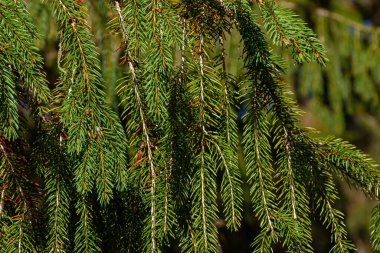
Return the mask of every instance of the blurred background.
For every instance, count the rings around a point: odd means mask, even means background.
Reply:
[[[380,164],[380,0],[276,0],[280,5],[295,10],[317,34],[326,47],[330,61],[325,68],[315,64],[297,64],[291,59],[289,50],[274,47],[275,52],[284,58],[287,69],[284,79],[288,80],[289,86],[302,109],[306,112],[302,118],[302,124],[318,129],[323,136],[331,134],[348,140],[370,155]],[[104,0],[91,0],[86,2],[91,13],[89,20],[95,36],[103,66],[102,70],[107,84],[106,88],[107,100],[117,110],[118,101],[115,93],[117,80],[121,72],[115,52],[119,46],[119,42],[109,35],[107,28],[109,14]],[[341,192],[342,199],[336,204],[345,214],[350,237],[357,247],[359,253],[371,253],[369,242],[369,221],[371,210],[375,203],[337,179]],[[45,59],[48,78],[52,85],[57,79],[58,72],[57,65],[57,30],[48,7],[37,0],[29,0],[32,17],[38,17],[35,21],[43,36],[37,45]],[[220,231],[220,240],[223,252],[251,252],[250,244],[259,229],[247,200],[245,211],[245,218],[240,233],[227,233],[223,220],[216,221]],[[330,236],[316,217],[313,227],[314,246],[317,252],[325,253],[330,251]],[[226,35],[225,49],[228,55],[236,55],[242,52],[239,35],[232,30],[232,35]],[[244,66],[240,59],[228,62],[229,72],[238,75]],[[280,244],[274,252],[284,252]]]

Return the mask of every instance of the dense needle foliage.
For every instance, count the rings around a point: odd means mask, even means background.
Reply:
[[[249,185],[250,207],[262,228],[252,240],[253,252],[270,252],[275,245],[281,245],[290,252],[312,252],[312,218],[319,217],[324,226],[331,232],[332,252],[351,252],[355,247],[348,239],[343,215],[334,205],[338,195],[335,179],[342,178],[374,199],[379,199],[380,174],[371,159],[344,141],[330,137],[323,139],[314,137],[313,130],[302,128],[299,123],[300,112],[282,80],[283,62],[274,54],[270,44],[287,48],[298,63],[316,62],[324,66],[327,62],[325,50],[314,34],[298,16],[270,0],[247,1],[243,0],[191,0],[175,1],[153,0],[117,0],[105,1],[57,0],[45,1],[0,0],[0,252],[160,252],[176,246],[183,252],[216,252],[220,249],[216,220],[223,219],[230,231],[239,231],[243,217],[243,188]],[[47,82],[44,69],[51,68],[39,54],[47,40],[39,39],[39,33],[56,38],[58,78],[52,83]],[[224,48],[224,42],[233,30],[239,33],[244,51],[242,55],[228,55]],[[371,232],[374,249],[380,250],[380,208],[376,207],[373,213]],[[227,70],[226,61],[240,56],[245,64],[241,75],[235,76]],[[238,168],[238,151],[242,147],[246,169]]]

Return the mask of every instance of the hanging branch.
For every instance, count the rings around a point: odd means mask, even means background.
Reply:
[[[65,133],[59,124],[55,125],[52,121],[44,126],[38,139],[35,144],[35,148],[33,152],[38,159],[35,163],[39,172],[45,183],[44,188],[45,201],[48,211],[52,214],[49,218],[48,224],[47,249],[48,252],[70,252],[69,228],[71,215],[70,206],[73,200],[73,190],[70,186],[70,183],[73,178],[72,170],[73,162],[67,154],[66,142],[64,139]]]
[[[125,139],[123,130],[116,116],[105,102],[101,88],[103,81],[99,70],[100,66],[96,53],[95,45],[91,39],[88,27],[85,20],[86,14],[84,6],[80,2],[59,0],[53,2],[52,6],[55,11],[60,31],[60,64],[63,71],[57,91],[57,102],[62,104],[58,110],[61,116],[61,121],[68,130],[69,139],[67,148],[69,153],[78,158],[74,173],[77,191],[80,195],[76,206],[77,213],[80,217],[75,237],[75,249],[82,252],[88,252],[98,247],[98,238],[93,227],[91,204],[87,203],[88,193],[96,189],[101,205],[107,205],[112,197],[114,187],[121,189],[125,186],[125,163],[123,143]]]
[[[57,92],[60,92],[57,101],[62,101],[61,112],[63,125],[68,128],[69,139],[68,148],[70,153],[81,156],[82,162],[77,165],[76,176],[78,191],[83,194],[92,189],[94,178],[97,183],[96,185],[102,204],[107,204],[112,194],[111,184],[116,181],[119,188],[124,187],[123,176],[125,172],[124,155],[124,148],[121,142],[125,139],[122,128],[115,115],[104,102],[103,93],[100,89],[103,81],[98,70],[99,62],[96,58],[95,47],[89,36],[86,23],[84,19],[86,15],[81,4],[74,2],[57,1],[53,3],[61,30],[61,52],[62,56],[60,60],[63,64],[61,68],[65,70],[67,74],[63,74]]]
[[[223,86],[221,85],[223,97],[223,116],[224,120],[221,132],[224,134],[224,140],[219,141],[220,145],[216,144],[216,147],[220,157],[220,167],[223,172],[222,189],[228,189],[222,192],[222,200],[224,204],[224,213],[227,224],[227,227],[235,230],[239,229],[242,216],[241,212],[243,199],[240,197],[242,194],[240,172],[238,165],[238,157],[236,151],[239,145],[239,142],[237,134],[237,127],[236,123],[237,119],[235,110],[238,108],[235,96],[236,94],[234,85],[235,81],[232,76],[228,75],[226,67],[226,58],[224,50],[224,40],[221,34],[219,38],[222,47],[221,58],[222,70],[221,74]]]
[[[348,239],[343,214],[334,207],[339,194],[334,179],[336,175],[374,199],[379,199],[379,173],[373,161],[348,143],[334,138],[316,138],[311,131],[300,126],[299,119],[301,114],[282,80],[283,62],[273,53],[260,26],[260,22],[275,45],[292,48],[295,61],[326,64],[325,50],[315,35],[297,15],[269,0],[195,0],[171,1],[155,0],[111,1],[93,0],[88,3],[88,10],[83,0],[54,0],[43,6],[54,11],[58,32],[57,66],[44,66],[39,52],[50,56],[52,41],[40,42],[44,49],[35,48],[37,36],[29,14],[21,1],[0,0],[0,243],[7,252],[72,252],[161,252],[178,248],[183,252],[217,252],[221,250],[219,228],[238,232],[247,210],[243,211],[243,189],[249,189],[247,201],[260,228],[252,242],[254,252],[270,252],[281,244],[284,250],[292,252],[313,252],[311,217],[318,217],[331,234],[332,252],[350,252],[355,248]],[[114,35],[105,41],[121,45],[114,53],[106,46],[98,56],[89,23],[95,31],[100,26],[102,36],[107,36],[104,23],[109,14],[114,17],[107,28]],[[342,112],[340,100],[349,98],[349,90],[343,92],[339,74],[339,59],[333,58],[334,71],[327,76],[338,83],[332,89],[338,95],[329,97],[333,110]],[[356,86],[353,90],[362,100],[375,101],[365,91],[372,90],[366,77],[367,65],[359,63],[354,73],[365,81],[363,86]],[[377,50],[377,38],[371,38],[365,57],[360,53],[362,34],[355,32],[355,52],[350,60],[365,63],[368,56]],[[235,56],[226,52],[224,43],[232,33],[241,39],[244,51]],[[59,82],[52,82],[55,96],[52,100],[42,71],[45,67],[59,72]],[[375,250],[379,248],[379,208],[374,208],[371,239]],[[104,82],[103,75],[110,81],[119,75],[117,99],[112,102],[117,114],[106,102],[107,95],[116,93],[107,89],[116,85]],[[244,64],[239,77],[231,75],[227,63],[240,56]],[[98,58],[113,56],[113,63],[120,62],[120,67],[103,66]],[[242,148],[245,167],[239,168],[238,151]],[[29,165],[24,152],[32,150],[33,163]],[[39,9],[37,0],[30,0],[32,13]],[[46,16],[35,18],[41,27]],[[321,79],[316,78],[311,85],[315,87]],[[252,2],[257,2],[257,9],[252,8]],[[248,174],[241,178],[240,171]]]
[[[293,46],[293,55],[296,60],[301,63],[305,60],[309,62],[315,61],[323,65],[326,63],[326,52],[314,33],[311,29],[307,27],[306,23],[294,13],[288,9],[283,8],[271,0],[257,0],[259,8],[264,19],[264,25],[268,32],[271,38],[275,44],[281,44],[286,47]]]
[[[5,113],[0,115],[0,134],[11,140],[17,139],[19,132],[19,118],[17,105],[19,104],[19,96],[16,92],[18,78],[22,80],[22,87],[26,87],[36,101],[30,103],[36,103],[38,112],[40,116],[44,117],[47,111],[46,106],[51,98],[50,90],[49,90],[42,67],[43,62],[41,57],[37,52],[37,48],[33,45],[37,39],[36,29],[31,21],[24,2],[20,1],[16,1],[12,3],[8,1],[4,2],[0,2],[0,70],[0,88],[1,92],[0,97],[0,109]],[[18,75],[17,80],[14,75]]]
[[[35,249],[34,243],[31,232],[32,228],[30,221],[32,215],[30,195],[31,194],[30,183],[27,177],[25,167],[25,161],[18,158],[17,154],[13,153],[8,142],[4,137],[0,137],[0,186],[1,191],[0,210],[1,237],[0,241],[5,249],[3,250],[10,252],[15,251],[19,252],[28,251],[34,251]],[[5,203],[8,207],[8,209],[4,209]],[[9,208],[9,205],[13,207]]]

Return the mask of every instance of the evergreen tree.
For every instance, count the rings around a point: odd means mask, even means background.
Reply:
[[[271,44],[288,48],[293,58],[300,63],[315,62],[323,66],[327,62],[325,50],[314,34],[298,16],[270,0],[247,1],[243,0],[208,1],[198,0],[169,1],[157,0],[112,1],[52,0],[42,4],[38,1],[0,0],[0,243],[2,252],[159,252],[177,246],[184,252],[217,252],[220,247],[216,222],[221,217],[231,231],[238,231],[243,218],[243,185],[249,185],[250,206],[262,230],[252,239],[253,252],[270,252],[278,243],[291,252],[312,252],[311,218],[319,217],[331,234],[332,252],[350,252],[355,248],[348,238],[342,213],[333,204],[338,198],[335,176],[340,177],[372,198],[379,199],[380,175],[372,160],[345,141],[331,137],[317,138],[312,130],[299,125],[300,112],[283,83],[283,61],[272,52]],[[58,50],[56,68],[59,77],[49,84],[44,70],[54,69],[54,64],[42,58],[40,49],[48,50],[51,38],[56,38]],[[225,50],[225,41],[234,31],[239,33],[244,50],[241,55],[230,55]],[[375,207],[373,214],[371,235],[374,249],[380,251],[380,207]],[[242,75],[236,76],[228,71],[227,62],[239,56],[245,61]],[[245,169],[239,169],[238,150],[243,147]],[[38,37],[40,33],[46,35],[44,41]]]

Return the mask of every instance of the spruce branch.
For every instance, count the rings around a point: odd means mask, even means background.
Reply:
[[[81,195],[83,196],[79,196],[76,205],[77,215],[79,216],[79,220],[76,226],[75,237],[74,241],[75,245],[74,252],[100,252],[100,239],[96,233],[93,222],[93,211],[91,205],[88,201],[85,196]]]
[[[380,208],[379,206],[377,206],[373,209],[371,217],[371,228],[370,226],[371,231],[370,236],[371,240],[372,248],[377,251],[380,250]]]
[[[18,74],[23,78],[26,84],[39,103],[46,105],[51,97],[50,92],[45,79],[45,75],[42,70],[42,57],[37,53],[37,49],[34,45],[34,43],[37,38],[36,30],[31,21],[24,2],[22,1],[17,1],[17,9],[15,4],[8,1],[2,1],[0,4],[1,31],[0,42],[0,48],[5,48],[1,52],[5,54],[4,60],[10,65],[17,70]],[[6,10],[13,10],[11,11],[4,11]]]
[[[71,169],[74,164],[66,153],[67,147],[64,138],[64,132],[59,125],[54,125],[52,121],[43,128],[35,145],[34,154],[44,154],[39,156],[39,160],[35,161],[37,169],[45,181],[44,188],[45,202],[50,213],[48,225],[47,245],[46,252],[68,252],[70,243],[69,236],[69,225],[71,216],[70,205],[73,199],[73,192],[70,183],[73,178]]]
[[[274,143],[275,147],[279,148],[275,158],[276,159],[275,166],[278,172],[278,185],[280,197],[283,201],[281,211],[290,216],[281,220],[285,222],[286,227],[288,228],[283,235],[288,242],[289,247],[297,251],[303,251],[308,252],[312,251],[311,242],[311,230],[310,211],[309,204],[310,200],[309,196],[304,194],[307,189],[303,178],[299,171],[303,168],[297,166],[296,155],[298,147],[290,137],[286,128],[274,120],[274,128],[272,132],[275,138]]]
[[[221,35],[219,39],[222,48],[221,57],[222,70],[221,73],[222,80],[223,108],[223,116],[224,120],[221,132],[224,133],[224,140],[220,141],[221,145],[216,146],[222,161],[221,167],[223,172],[222,189],[228,189],[228,191],[222,191],[222,199],[225,206],[224,209],[224,214],[227,222],[227,226],[237,230],[240,226],[240,222],[242,218],[241,213],[243,199],[240,196],[242,195],[240,171],[238,167],[238,158],[236,150],[237,150],[239,143],[237,132],[237,127],[236,123],[237,119],[236,114],[237,102],[235,98],[236,94],[234,84],[237,81],[233,79],[233,77],[228,75],[226,67],[226,59],[224,49],[224,40]],[[225,153],[224,156],[222,149]]]
[[[300,148],[295,152],[294,156],[299,165],[296,166],[307,168],[306,172],[303,176],[309,179],[308,183],[310,190],[310,200],[316,207],[316,209],[319,213],[320,219],[326,227],[331,233],[331,242],[333,243],[332,252],[349,252],[355,248],[352,243],[347,237],[347,233],[344,222],[344,217],[343,213],[334,207],[334,203],[338,198],[336,185],[334,181],[332,172],[330,169],[328,162],[324,156],[320,154],[318,148],[313,141],[315,140],[305,137],[296,139],[294,144]],[[312,158],[307,161],[303,160],[299,158],[304,156]]]
[[[16,93],[16,88],[15,81],[11,73],[11,69],[1,62],[0,64],[3,68],[0,71],[0,81],[1,85],[0,102],[0,109],[2,112],[0,115],[0,124],[1,128],[0,133],[8,139],[13,140],[18,136],[19,122],[19,118],[17,105],[18,105]]]
[[[234,5],[235,17],[245,45],[246,57],[245,61],[250,77],[249,84],[241,89],[241,95],[246,97],[247,104],[251,105],[246,111],[244,137],[245,158],[256,157],[247,162],[247,169],[251,177],[251,187],[259,187],[251,189],[253,203],[260,203],[269,204],[267,208],[256,208],[255,211],[266,210],[265,221],[259,211],[259,219],[269,227],[268,231],[277,234],[273,223],[276,217],[270,213],[282,212],[274,203],[275,190],[272,176],[273,172],[269,141],[262,142],[270,136],[268,123],[263,123],[270,121],[265,114],[265,109],[272,113],[275,120],[271,124],[278,121],[279,125],[278,129],[285,140],[289,140],[293,135],[302,134],[302,130],[297,127],[298,111],[294,107],[292,101],[287,98],[284,90],[278,79],[279,68],[270,55],[263,36],[260,29],[255,22],[248,3],[240,1]],[[297,240],[285,240],[291,249],[296,248],[306,250],[310,247],[310,233],[305,233],[309,224],[307,203],[301,193],[302,186],[296,196],[295,178],[292,171],[289,141],[277,143],[275,149],[281,147],[285,150],[283,163],[278,166],[282,168],[286,168],[285,181],[283,181],[287,186],[281,194],[287,196],[285,203],[290,206],[285,208],[284,212],[290,211],[293,219],[294,228],[285,225],[280,227],[280,231],[287,228],[292,228],[283,236],[298,235]],[[257,250],[270,250],[271,242],[267,239],[264,231],[257,237],[254,244]],[[296,204],[300,214],[295,213],[296,199],[302,200],[302,205]],[[258,202],[257,195],[261,188],[262,201]],[[251,175],[256,175],[259,180],[253,180]],[[281,219],[277,219],[277,223],[284,224]],[[259,150],[266,146],[265,152]],[[258,186],[253,182],[261,182]],[[256,40],[260,36],[263,40]],[[277,239],[273,234],[271,238]],[[297,221],[299,216],[303,217]],[[264,191],[267,186],[268,190]],[[301,227],[306,230],[302,231]],[[270,196],[270,200],[266,199]]]
[[[125,138],[123,130],[114,113],[105,103],[101,88],[103,81],[99,71],[99,65],[94,44],[90,37],[88,27],[85,20],[86,14],[84,6],[74,1],[55,1],[53,5],[61,31],[62,68],[65,72],[71,74],[61,76],[61,85],[57,88],[62,95],[58,98],[63,100],[61,109],[63,125],[68,127],[69,141],[68,149],[70,153],[79,155],[83,161],[77,165],[76,176],[78,191],[84,194],[92,188],[92,181],[96,180],[97,190],[102,204],[107,204],[112,195],[112,182],[117,182],[118,188],[123,188],[125,179],[124,149],[122,142]]]
[[[194,247],[193,251],[208,252],[215,252],[218,244],[217,237],[217,232],[214,223],[217,218],[216,193],[216,174],[219,168],[223,168],[228,163],[225,162],[225,150],[221,150],[226,146],[219,145],[223,134],[217,131],[217,125],[221,117],[214,117],[222,111],[220,107],[222,103],[223,85],[213,62],[209,56],[213,49],[209,44],[219,38],[222,30],[221,27],[226,21],[222,18],[216,23],[209,19],[213,16],[219,16],[222,12],[218,9],[213,9],[214,2],[186,1],[182,8],[182,15],[187,18],[188,25],[195,21],[199,26],[193,28],[188,26],[187,36],[189,40],[191,56],[186,64],[188,76],[193,78],[186,86],[186,90],[191,96],[196,125],[194,126],[193,135],[196,136],[194,146],[196,152],[194,155],[194,173],[191,182],[192,186],[191,191],[192,204],[191,211],[193,225],[189,228],[193,228],[195,239],[198,243],[194,246],[189,245],[184,249],[187,251]],[[228,205],[231,203],[224,203]]]
[[[42,69],[42,57],[37,53],[38,49],[35,46],[35,42],[38,38],[36,30],[31,21],[29,14],[23,1],[17,1],[14,3],[7,1],[0,1],[0,67],[2,70],[0,74],[1,84],[1,94],[0,107],[2,111],[0,118],[0,124],[1,128],[0,133],[11,140],[17,139],[19,132],[19,113],[18,106],[20,97],[16,92],[16,87],[26,87],[26,89],[32,96],[30,103],[38,105],[35,110],[39,112],[39,116],[45,117],[47,110],[46,106],[51,98],[50,92],[45,79],[45,75]]]
[[[24,161],[18,158],[11,148],[10,144],[4,137],[0,137],[0,184],[2,193],[1,194],[1,208],[0,223],[2,226],[2,239],[1,241],[6,252],[15,252],[34,251],[35,247],[33,241],[30,231],[32,229],[30,219],[32,214],[31,207],[29,181],[26,175]],[[13,208],[4,209],[5,201],[10,201]]]
[[[274,54],[266,39],[266,33],[275,44],[292,49],[294,58],[300,62],[314,61],[325,65],[325,51],[315,35],[297,15],[269,0],[257,0],[259,15],[252,10],[252,0],[199,0],[167,1],[159,0],[107,1],[57,0],[41,5],[35,0],[30,1],[30,14],[22,1],[0,0],[0,243],[7,252],[162,252],[178,246],[182,252],[220,252],[220,231],[238,231],[245,218],[243,210],[243,186],[248,186],[249,201],[259,228],[252,244],[254,252],[271,252],[278,245],[291,252],[313,252],[311,216],[317,215],[331,234],[332,252],[348,252],[354,249],[345,228],[343,213],[334,207],[339,195],[334,180],[336,174],[374,199],[379,199],[379,174],[374,162],[351,145],[339,139],[313,137],[311,132],[300,126],[299,118],[301,113],[283,81],[284,62]],[[241,36],[244,51],[237,56],[226,52],[225,43],[235,32]],[[375,208],[372,217],[371,236],[374,249],[379,249],[379,208]],[[52,100],[43,69],[58,71],[59,77]],[[240,76],[232,76],[227,63],[238,57],[245,63]],[[57,27],[46,21],[47,13],[35,18],[38,30],[32,25],[34,18],[41,10],[52,11]],[[57,66],[51,66],[48,57],[45,66],[40,54],[46,54],[57,53]],[[246,168],[240,168],[238,154],[241,146]],[[376,49],[376,39],[370,39],[371,53]],[[38,32],[45,34],[49,39],[39,41]],[[363,74],[366,67],[357,67],[355,74]],[[355,52],[352,61],[365,59]],[[54,41],[58,34],[58,51],[54,51]],[[360,41],[361,34],[355,30],[356,42]],[[334,110],[341,110],[335,100]],[[241,171],[245,171],[248,177],[242,177]],[[36,48],[36,40],[43,50]],[[356,43],[355,50],[362,49]],[[34,161],[29,165],[30,156]]]
[[[380,173],[373,160],[363,153],[347,142],[342,140],[329,137],[319,142],[318,144],[322,156],[326,157],[329,164],[336,170],[337,174],[341,174],[347,182],[352,184],[373,198],[378,199],[379,197],[380,177]]]
[[[245,115],[244,119],[245,123],[243,137],[243,142],[246,161],[247,171],[249,177],[248,181],[251,186],[250,191],[251,196],[254,207],[254,211],[260,221],[260,225],[262,230],[259,236],[257,236],[254,243],[255,249],[258,252],[264,251],[265,252],[270,250],[272,243],[278,240],[277,232],[274,225],[274,218],[272,213],[276,213],[278,208],[275,202],[275,190],[272,175],[274,171],[271,165],[270,145],[267,136],[269,133],[265,117],[262,111],[258,110],[257,104],[260,104],[260,99],[257,95],[257,92],[253,91],[255,93],[251,93],[249,108],[246,109],[252,113]]]
[[[129,118],[127,122],[127,129],[131,136],[139,136],[140,143],[135,139],[131,139],[129,145],[136,150],[137,153],[133,155],[132,166],[138,168],[134,168],[136,176],[144,188],[149,188],[149,195],[145,194],[142,196],[148,196],[147,206],[150,210],[150,215],[146,219],[146,226],[144,230],[144,234],[146,238],[145,250],[155,252],[161,249],[157,241],[161,240],[167,232],[167,204],[168,206],[167,178],[168,174],[166,173],[167,159],[166,152],[160,146],[161,141],[153,136],[161,131],[159,128],[151,126],[164,126],[168,116],[166,112],[167,94],[162,77],[166,75],[165,67],[160,70],[155,66],[158,66],[157,58],[164,57],[163,52],[169,49],[164,46],[155,31],[156,29],[160,30],[162,27],[156,28],[159,19],[156,12],[162,4],[156,1],[152,2],[152,6],[149,5],[137,11],[136,4],[132,7],[136,15],[133,19],[138,19],[142,29],[150,23],[153,25],[153,34],[147,36],[139,27],[135,30],[131,31],[127,25],[129,21],[124,19],[130,11],[127,5],[122,8],[117,0],[115,4],[119,29],[123,39],[122,43],[125,51],[122,63],[127,63],[129,70],[129,76],[125,76],[122,80],[119,91],[124,107],[124,114]],[[146,39],[136,44],[128,43],[127,38],[127,33],[133,33]],[[145,60],[140,62],[144,67],[142,73],[139,67],[135,66],[135,61],[139,59],[140,54],[145,55]],[[144,166],[139,167],[145,159],[149,169],[147,172]],[[169,55],[164,56],[167,57],[169,64],[171,61]],[[151,51],[151,48],[156,48],[158,51]],[[146,104],[145,101],[152,101],[153,103]],[[154,47],[158,44],[158,48]],[[142,79],[143,76],[147,78]]]
[[[335,244],[331,250],[331,252],[337,252],[341,253],[349,251],[355,249],[351,242],[347,238],[347,234],[344,223],[343,218],[343,213],[333,208],[333,202],[336,197],[334,191],[335,191],[331,176],[327,174],[328,178],[324,185],[323,185],[326,190],[322,196],[318,198],[317,204],[321,211],[321,217],[324,217],[322,221],[331,231],[332,233],[331,239]]]
[[[311,29],[307,27],[306,23],[290,10],[277,5],[273,0],[257,0],[258,5],[264,20],[264,25],[268,32],[271,38],[275,44],[281,44],[287,47],[293,46],[293,55],[298,62],[309,61],[315,61],[323,65],[327,62],[326,52],[314,33]]]

